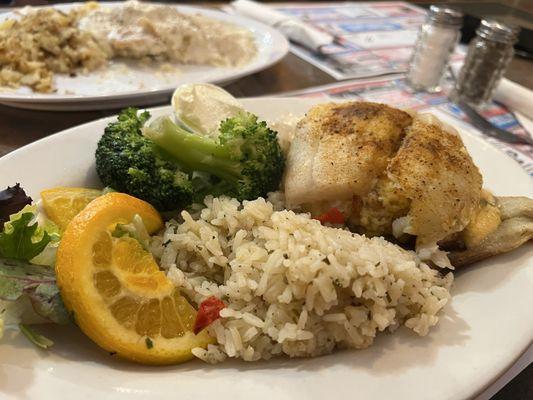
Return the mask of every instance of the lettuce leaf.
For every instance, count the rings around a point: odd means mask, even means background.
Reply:
[[[59,241],[52,241],[48,243],[48,244],[41,253],[40,253],[28,261],[32,264],[43,266],[54,267],[56,259],[56,256],[59,245]]]
[[[11,259],[24,260],[28,261],[40,254],[52,239],[50,235],[43,229],[38,232],[39,225],[34,220],[35,213],[29,212],[25,212],[18,215],[12,215],[9,221],[4,224],[5,229],[0,234],[0,257]]]
[[[27,205],[20,211],[10,216],[8,221],[4,224],[5,232],[10,233],[13,231],[13,222],[18,220],[26,213],[30,213],[34,215],[32,222],[37,221],[37,228],[32,237],[32,242],[40,241],[43,237],[45,232],[49,235],[51,240],[45,248],[36,256],[28,260],[33,264],[51,266],[55,265],[55,259],[61,236],[60,228],[53,222],[45,216],[40,207],[38,202],[32,205]]]
[[[51,322],[61,324],[65,324],[69,322],[69,315],[63,304],[56,281],[53,269],[45,267],[14,260],[10,260],[0,259],[0,300],[12,302],[22,300],[25,296],[29,299],[36,314]]]
[[[15,186],[11,187],[8,186],[7,189],[0,191],[0,230],[1,232],[4,223],[9,220],[9,216],[21,210],[24,206],[32,203],[31,197],[27,196],[23,188],[21,188],[19,182]]]
[[[51,321],[44,318],[36,313],[28,296],[23,296],[15,301],[10,301],[0,300],[0,339],[2,338],[3,330],[6,329],[15,329],[22,323],[28,325],[48,323]]]
[[[55,264],[57,250],[59,246],[61,235],[60,228],[53,222],[49,219],[45,217],[43,212],[38,212],[38,202],[36,208],[36,219],[39,227],[36,232],[34,239],[41,237],[43,229],[51,238],[51,240],[41,253],[29,260],[33,264],[53,267]]]
[[[19,324],[19,328],[21,332],[25,335],[27,339],[37,346],[45,350],[49,349],[54,343],[53,341],[40,334],[31,328],[27,325],[23,324]]]

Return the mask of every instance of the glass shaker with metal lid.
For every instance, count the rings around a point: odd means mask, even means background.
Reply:
[[[446,71],[449,59],[460,37],[460,28],[463,22],[463,14],[456,10],[442,6],[431,5],[426,20],[420,29],[417,40],[410,62],[406,78],[408,83],[413,89],[434,92],[440,90],[440,82]]]
[[[453,95],[472,105],[479,105],[490,100],[495,89],[514,54],[513,46],[518,37],[519,28],[507,25],[494,20],[483,20],[476,32],[477,36],[471,41],[465,61],[455,85]]]

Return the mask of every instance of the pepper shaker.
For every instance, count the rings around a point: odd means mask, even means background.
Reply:
[[[452,96],[457,97],[473,106],[480,105],[490,100],[506,68],[514,54],[513,44],[517,41],[519,31],[518,27],[509,26],[494,20],[483,20],[476,32],[476,37],[471,41],[465,61],[458,78]]]
[[[431,5],[426,20],[420,29],[417,40],[409,65],[408,71],[406,77],[408,83],[414,90],[433,92],[439,91],[442,78],[446,72],[449,59],[460,37],[460,30],[463,20],[463,14],[456,10],[442,6]]]

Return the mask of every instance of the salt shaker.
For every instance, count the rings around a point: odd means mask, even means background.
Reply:
[[[513,45],[517,40],[519,31],[518,27],[509,26],[494,20],[483,20],[476,32],[476,37],[471,41],[465,61],[455,85],[453,95],[472,105],[476,106],[489,101],[514,53]]]
[[[449,59],[459,39],[460,35],[459,31],[462,25],[463,17],[462,13],[453,9],[442,6],[431,5],[426,20],[420,29],[413,53],[410,62],[406,78],[408,83],[413,89],[421,91],[435,92],[440,90],[440,82],[446,71]]]

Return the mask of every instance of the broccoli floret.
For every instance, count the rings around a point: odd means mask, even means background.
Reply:
[[[179,165],[175,162],[151,141],[141,134],[141,128],[151,116],[147,111],[140,113],[134,108],[127,108],[120,113],[117,121],[109,124],[98,143],[96,153],[96,170],[103,184],[121,192],[127,193],[151,203],[155,208],[161,211],[169,211],[183,208],[192,202],[193,192],[193,186],[188,174],[182,171]]]
[[[275,132],[268,128],[264,121],[259,122],[257,116],[245,112],[221,122],[218,137],[214,139],[190,132],[179,126],[168,117],[159,117],[143,128],[143,134],[154,142],[167,152],[181,165],[188,170],[206,172],[220,178],[220,182],[210,188],[210,193],[218,194],[225,194],[242,200],[256,198],[278,189],[284,168],[284,158]]]

